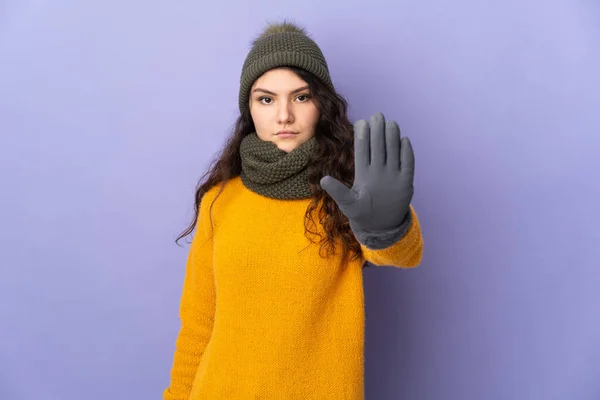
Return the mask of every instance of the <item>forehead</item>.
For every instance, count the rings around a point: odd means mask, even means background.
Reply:
[[[308,84],[292,71],[285,68],[276,68],[266,72],[255,81],[252,88],[258,87],[271,90],[293,90]]]

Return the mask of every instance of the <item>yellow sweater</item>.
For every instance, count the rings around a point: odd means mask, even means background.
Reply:
[[[418,219],[411,205],[412,223],[406,235],[395,244],[385,249],[372,250],[362,246],[362,259],[343,264],[340,258],[320,258],[318,243],[312,243],[304,236],[304,215],[310,200],[274,200],[248,190],[238,177],[229,181],[213,207],[214,237],[210,237],[209,208],[219,189],[217,185],[206,193],[201,204],[197,228],[189,253],[180,307],[181,329],[177,338],[170,384],[163,394],[165,400],[234,400],[238,399],[359,400],[364,398],[364,303],[362,269],[365,260],[377,265],[415,267],[421,262],[423,243]]]

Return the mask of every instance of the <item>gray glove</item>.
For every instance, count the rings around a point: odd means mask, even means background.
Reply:
[[[322,188],[332,197],[349,220],[351,228],[359,241],[372,248],[383,248],[389,246],[404,236],[411,223],[410,203],[413,195],[414,155],[410,140],[406,137],[400,137],[400,129],[395,121],[386,121],[382,113],[378,113],[371,117],[370,125],[364,120],[357,121],[354,126],[355,139],[354,143],[355,153],[355,180],[351,189],[331,176],[324,176],[320,182]]]

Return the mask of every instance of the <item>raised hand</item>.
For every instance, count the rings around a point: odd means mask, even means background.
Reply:
[[[387,232],[399,227],[408,219],[410,203],[413,195],[414,163],[414,154],[409,138],[400,136],[400,129],[395,121],[386,121],[382,113],[378,113],[370,118],[370,127],[366,120],[358,120],[354,125],[355,141],[355,178],[353,186],[349,188],[331,176],[324,176],[320,182],[321,186],[336,202],[342,211],[349,219],[353,230],[371,233]]]

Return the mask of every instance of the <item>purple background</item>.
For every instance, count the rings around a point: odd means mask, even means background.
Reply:
[[[326,54],[336,88],[348,98],[353,121],[380,111],[399,122],[403,134],[411,138],[416,156],[415,206],[423,228],[426,249],[419,269],[372,268],[365,271],[367,326],[366,349],[366,400],[402,399],[527,400],[600,399],[600,237],[599,233],[600,67],[600,7],[596,1],[454,1],[300,1],[175,2],[119,1],[88,2],[0,0],[0,398],[9,400],[158,399],[167,384],[178,326],[178,305],[188,248],[172,244],[191,214],[194,185],[232,127],[236,114],[239,72],[251,41],[268,20],[293,17],[307,28]]]

